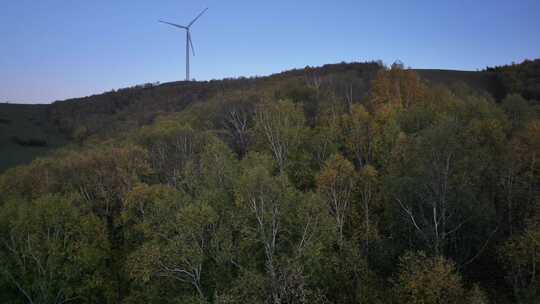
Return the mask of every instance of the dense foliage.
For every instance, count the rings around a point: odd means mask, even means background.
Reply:
[[[497,104],[490,96],[460,87],[450,89],[425,83],[416,73],[397,64],[388,69],[373,65],[362,72],[324,73],[310,69],[296,71],[298,77],[286,85],[232,88],[170,113],[156,116],[151,124],[112,136],[112,140],[81,136],[78,145],[58,151],[55,155],[9,170],[0,176],[0,301],[7,303],[469,303],[538,303],[540,299],[540,159],[540,116],[535,102],[513,93]],[[67,129],[74,121],[65,121]]]
[[[487,71],[495,73],[496,76],[499,82],[500,87],[498,93],[506,95],[514,93],[520,93],[525,98],[529,100],[540,100],[540,59],[534,60],[526,60],[519,64],[515,64],[492,68],[488,68]]]

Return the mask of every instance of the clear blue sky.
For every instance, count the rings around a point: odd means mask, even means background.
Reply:
[[[134,1],[0,0],[0,101],[39,103],[87,95],[147,82],[180,80],[184,78],[185,36],[183,32],[156,22],[161,18],[182,24],[188,23],[199,11],[208,6],[209,10],[192,28],[196,54],[192,59],[192,77],[201,80],[240,76],[266,75],[288,69],[346,61],[382,60],[388,64],[398,59],[411,67],[473,70],[540,57],[540,0],[367,1],[363,0],[349,1],[286,0],[252,1],[215,0],[199,1]]]

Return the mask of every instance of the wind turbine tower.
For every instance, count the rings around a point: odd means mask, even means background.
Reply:
[[[182,29],[186,30],[186,81],[190,81],[190,48],[193,55],[194,56],[195,54],[190,31],[191,26],[209,9],[207,8],[206,8],[198,15],[186,26],[179,25],[177,24],[159,20],[159,22],[163,23]]]

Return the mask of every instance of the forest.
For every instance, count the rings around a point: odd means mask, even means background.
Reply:
[[[172,86],[162,85],[112,92],[96,97],[96,103],[72,101],[54,103],[48,113],[58,128],[70,136],[73,142],[28,164],[11,168],[0,174],[0,303],[328,303],[433,304],[540,303],[540,200],[540,60],[484,70],[498,90],[489,92],[461,83],[432,82],[399,63],[386,67],[377,62],[301,69],[263,79],[239,79],[186,84],[181,94]]]

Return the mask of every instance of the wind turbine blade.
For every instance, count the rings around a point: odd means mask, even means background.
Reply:
[[[176,27],[183,29],[187,29],[185,30],[189,29],[185,26],[180,25],[164,21],[160,20],[159,21],[159,22],[170,25]]]
[[[189,23],[187,27],[189,28],[202,14],[208,10],[208,8],[205,8],[200,14]]]
[[[188,31],[188,41],[191,47],[192,53],[194,57],[195,55],[194,49],[191,37],[191,35]]]

